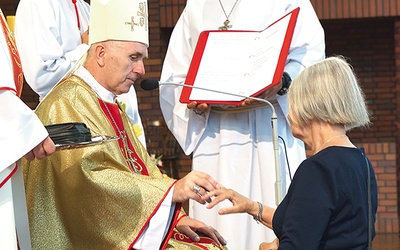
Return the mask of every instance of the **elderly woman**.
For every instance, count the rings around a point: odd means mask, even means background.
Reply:
[[[276,209],[262,205],[262,203],[253,201],[230,189],[222,188],[206,194],[203,198],[215,197],[207,208],[211,208],[223,200],[228,199],[232,202],[233,206],[220,209],[218,214],[247,213],[251,215],[259,222],[270,228],[275,232],[277,239],[272,243],[262,243],[259,249],[367,249],[371,244],[372,239],[375,235],[374,225],[377,206],[377,186],[373,168],[365,155],[363,150],[356,147],[347,136],[345,132],[353,128],[369,125],[369,118],[363,95],[351,66],[342,57],[331,57],[307,67],[294,79],[288,95],[290,111],[288,118],[290,122],[293,135],[306,143],[312,149],[312,156],[302,162],[294,176],[293,180],[286,196]]]

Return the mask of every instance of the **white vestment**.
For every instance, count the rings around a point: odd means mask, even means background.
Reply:
[[[26,106],[16,95],[13,70],[8,47],[2,30],[0,25],[0,68],[2,72],[0,82],[0,122],[1,126],[0,135],[0,236],[0,249],[18,249],[17,240],[17,233],[19,244],[22,249],[30,249],[30,240],[25,198],[22,174],[22,167],[17,165],[17,161],[47,137],[48,133],[38,118],[29,107]]]
[[[88,50],[89,46],[81,43],[81,35],[88,29],[89,23],[89,6],[84,0],[76,0],[77,13],[72,0],[21,0],[18,5],[15,22],[15,34],[17,46],[19,51],[23,68],[25,79],[30,86],[42,99],[81,57]],[[136,124],[141,128],[142,132],[138,138],[146,147],[143,126],[139,114],[136,93],[134,87],[127,93],[119,96],[118,100],[126,104],[126,112],[131,120],[132,124]],[[77,11],[79,18],[79,29],[78,27]]]
[[[160,87],[160,105],[167,124],[186,154],[193,154],[193,170],[200,170],[209,174],[227,188],[232,188],[247,197],[273,207],[276,205],[274,187],[275,180],[274,155],[271,139],[271,109],[268,107],[239,112],[217,112],[212,110],[200,116],[179,102],[181,87],[164,85]],[[204,30],[215,30],[222,26],[228,15],[232,29],[245,30],[261,30],[300,5],[300,11],[285,68],[284,70],[293,78],[305,67],[325,57],[324,32],[310,2],[306,0],[288,0],[274,1],[256,0],[238,1],[234,7],[236,0],[215,1],[211,0],[189,0],[172,33],[162,71],[161,82],[169,82],[180,83],[184,82],[190,61],[200,32]],[[232,250],[257,249],[262,241],[272,241],[275,237],[273,231],[254,221],[252,217],[246,214],[218,215],[218,208],[231,205],[227,201],[208,211],[203,205],[192,201],[188,209],[191,216],[216,228],[228,242],[228,248]],[[278,133],[285,143],[279,140],[279,164],[281,169],[283,184],[287,188],[290,183],[288,167],[286,163],[284,144],[286,145],[291,177],[305,156],[304,144],[293,137],[287,119],[288,109],[286,96],[276,95],[275,107],[278,118]],[[248,49],[238,47],[238,52]],[[225,14],[220,4],[224,6]]]

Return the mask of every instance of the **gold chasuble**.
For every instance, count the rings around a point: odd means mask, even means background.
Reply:
[[[117,105],[100,100],[95,93],[83,80],[75,75],[55,87],[42,101],[35,112],[45,125],[69,122],[82,122],[86,124],[93,136],[100,135],[115,136],[126,135],[125,140],[121,139],[88,147],[58,151],[41,161],[35,160],[31,162],[24,161],[24,176],[33,249],[97,249],[131,249],[159,207],[176,180],[162,175],[145,149],[134,135],[133,129],[125,113],[121,112]],[[202,238],[202,243],[195,243],[173,229],[183,212],[180,204],[176,204],[171,226],[163,240],[163,244],[159,249],[223,249],[207,237]]]

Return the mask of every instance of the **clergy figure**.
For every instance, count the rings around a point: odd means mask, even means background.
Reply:
[[[62,79],[70,73],[76,63],[88,49],[89,16],[90,10],[89,4],[83,0],[20,0],[17,8],[15,24],[15,35],[16,41],[20,54],[25,77],[27,82],[34,91],[39,95],[41,99]],[[133,85],[128,92],[118,96],[118,100],[124,104],[124,108],[134,127],[136,134],[144,146],[146,145],[142,122],[139,116],[137,98]]]
[[[274,106],[276,115],[279,150],[278,165],[282,189],[286,191],[297,168],[306,157],[304,143],[292,135],[287,117],[288,113],[287,94],[291,81],[302,70],[309,65],[325,58],[325,47],[324,30],[309,0],[191,0],[186,5],[172,32],[162,70],[160,81],[166,83],[184,83],[200,33],[205,30],[215,30],[219,29],[261,31],[299,6],[300,9],[284,68],[284,74],[280,83],[254,97],[270,101]],[[276,149],[274,145],[271,124],[273,113],[269,106],[250,99],[245,99],[241,106],[213,105],[193,102],[185,105],[179,101],[182,91],[180,86],[160,86],[160,105],[166,123],[185,153],[193,158],[192,169],[208,173],[225,186],[231,188],[252,199],[273,207],[279,202],[275,195],[276,171],[274,163]],[[243,214],[218,215],[218,209],[231,205],[227,202],[209,210],[205,210],[198,203],[189,202],[189,214],[198,220],[205,221],[223,233],[231,250],[258,249],[260,242],[271,241],[276,237],[273,231],[256,223],[252,218]],[[232,55],[251,52],[258,53],[248,46],[239,46]],[[248,65],[244,62],[238,65],[239,70],[245,70]],[[255,83],[249,81],[243,81],[244,86],[250,86]],[[266,43],[262,50],[268,50],[272,47]],[[265,78],[266,85],[271,83]],[[268,58],[265,63],[272,63]],[[225,91],[231,92],[230,88]]]
[[[0,91],[0,122],[1,126],[0,135],[0,242],[0,248],[9,250],[18,249],[31,249],[23,181],[19,159],[25,156],[29,161],[36,157],[40,159],[47,155],[51,155],[55,150],[54,144],[48,136],[47,132],[43,125],[33,111],[21,101],[20,97],[23,84],[23,76],[19,56],[12,36],[7,26],[2,12],[0,9],[0,66],[1,70]]]
[[[71,76],[54,87],[38,106],[35,112],[45,125],[69,122],[84,122],[94,135],[118,136],[119,140],[82,148],[58,151],[53,155],[42,162],[34,161],[24,165],[24,170],[32,243],[33,249],[162,249],[166,248],[183,249],[222,249],[226,243],[215,229],[187,216],[181,208],[181,203],[191,198],[203,204],[201,197],[205,192],[219,188],[219,184],[208,175],[201,172],[193,171],[180,180],[174,180],[162,174],[135,135],[128,117],[116,100],[118,95],[128,92],[136,80],[145,74],[144,61],[147,57],[148,39],[148,20],[146,0],[93,0],[91,4],[91,13],[89,41],[90,46],[84,62]]]

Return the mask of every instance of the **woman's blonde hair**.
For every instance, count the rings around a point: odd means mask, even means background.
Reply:
[[[369,125],[369,114],[365,102],[363,93],[351,66],[342,56],[336,56],[327,58],[304,69],[293,81],[288,93],[289,108],[299,124],[303,125],[313,120],[327,122],[334,125],[339,124],[344,125],[346,130],[358,127]]]

